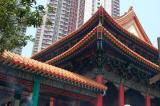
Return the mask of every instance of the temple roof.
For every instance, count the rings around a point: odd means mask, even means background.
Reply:
[[[99,13],[98,10],[89,20],[78,28],[74,31],[70,33],[58,41],[44,49],[43,49],[32,56],[31,58],[36,58],[34,57],[38,56],[43,53],[48,51],[49,49],[54,48],[62,43],[67,40],[73,38],[71,37],[75,36],[76,33],[80,32],[87,27],[88,27],[89,23],[90,25]]]
[[[152,44],[148,37],[139,21],[139,20],[135,13],[133,9],[133,7],[129,7],[131,8],[123,15],[119,17],[115,18],[116,22],[125,29],[130,32],[136,37],[149,44],[152,45]]]
[[[93,22],[97,19],[99,19],[99,17],[103,15],[104,16],[104,20],[105,20],[116,27],[120,31],[124,33],[124,34],[132,39],[140,45],[146,48],[152,52],[154,52],[158,54],[158,49],[153,46],[152,45],[146,34],[143,29],[138,19],[133,10],[134,9],[131,9],[124,15],[118,18],[114,19],[105,11],[103,7],[100,7],[96,13],[83,25],[79,28],[73,32],[69,34],[54,44],[53,44],[32,56],[31,58],[37,59],[35,58],[39,57],[43,57],[41,56],[46,55],[47,51],[51,50],[51,49],[55,50],[53,49],[60,46],[58,45],[61,45],[68,40],[78,35],[75,34],[82,32],[81,31],[87,28],[90,24],[95,23]],[[129,32],[125,27],[124,29],[124,25],[125,25],[131,21],[133,21],[134,26],[133,28],[131,24],[131,27],[132,31],[134,30],[134,33],[136,30],[138,34],[137,36],[133,33]],[[134,29],[135,27],[137,29]],[[97,24],[96,22],[95,24]]]
[[[55,57],[54,57],[51,59],[45,62],[48,64],[54,64],[56,62],[61,60],[70,55],[74,55],[71,53],[73,53],[86,43],[92,36],[93,38],[94,32],[95,34],[98,28],[98,26],[95,28],[82,39],[72,47],[70,48],[66,51],[62,53]]]
[[[28,58],[24,57],[21,56],[7,51],[6,51],[0,55],[0,62],[4,63],[3,64],[9,65],[13,64],[11,65],[18,67],[23,70],[27,69],[28,70],[32,72],[30,73],[34,73],[42,75],[46,75],[58,78],[59,79],[63,79],[72,83],[77,83],[83,86],[87,86],[87,88],[96,89],[100,90],[101,91],[105,90],[108,88],[102,84],[96,82],[92,80],[81,75],[76,74],[71,72],[54,66],[44,63]]]
[[[159,65],[156,64],[147,59],[146,59],[137,53],[132,50],[120,41],[106,29],[101,25],[99,25],[89,33],[82,39],[76,44],[72,47],[66,51],[53,58],[52,59],[47,61],[46,63],[51,64],[53,64],[62,60],[66,58],[71,55],[73,55],[73,53],[78,52],[79,49],[83,47],[82,46],[92,38],[95,36],[96,37],[97,30],[101,30],[104,34],[104,39],[108,38],[106,39],[109,40],[111,43],[112,41],[112,44],[116,45],[116,47],[120,48],[124,53],[130,56],[139,62],[140,62],[147,65],[148,66],[158,71],[159,73],[160,69]]]

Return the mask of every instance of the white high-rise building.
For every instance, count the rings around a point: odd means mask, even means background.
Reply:
[[[94,14],[100,6],[103,6],[108,13],[112,16],[115,17],[120,15],[120,7],[119,0],[92,0],[92,14]]]
[[[85,0],[49,0],[49,2],[53,7],[55,12],[52,13],[48,13],[44,15],[43,20],[43,24],[41,27],[37,28],[37,30],[34,44],[32,54],[34,54],[39,51],[47,47],[53,43],[54,43],[62,38],[69,33],[73,31],[81,25],[82,25],[84,20],[84,16]],[[46,23],[48,19],[51,20],[52,24],[51,26],[46,25]]]

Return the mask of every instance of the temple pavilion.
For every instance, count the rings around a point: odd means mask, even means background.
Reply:
[[[123,15],[119,17],[112,17],[105,11],[103,7],[100,7],[96,13],[83,25],[54,44],[41,51],[29,58],[23,57],[13,53],[6,51],[0,55],[0,105],[3,106],[123,106],[127,105],[132,106],[160,106],[160,65],[159,67],[160,59],[160,49],[158,49],[153,46],[139,21],[133,9],[131,8]],[[158,38],[158,44],[160,48],[160,38]]]

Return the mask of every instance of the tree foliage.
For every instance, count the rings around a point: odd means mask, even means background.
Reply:
[[[37,27],[41,25],[42,21],[42,17],[45,12],[44,11],[44,6],[40,5],[36,5],[36,0],[0,0],[0,53],[4,51],[5,50],[11,50],[18,47],[24,46],[26,45],[28,40],[32,40],[32,37],[30,36],[23,36],[22,33],[24,28],[32,26]]]

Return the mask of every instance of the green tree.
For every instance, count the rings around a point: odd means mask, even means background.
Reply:
[[[41,25],[42,23],[42,18],[44,13],[45,15],[44,6],[40,5],[36,5],[36,0],[0,0],[0,53],[1,53],[5,50],[11,50],[15,48],[24,46],[26,45],[28,40],[32,40],[32,37],[28,35],[24,36],[22,36],[20,32],[24,27],[28,27],[32,26],[37,27]],[[48,8],[51,9],[51,7]]]

